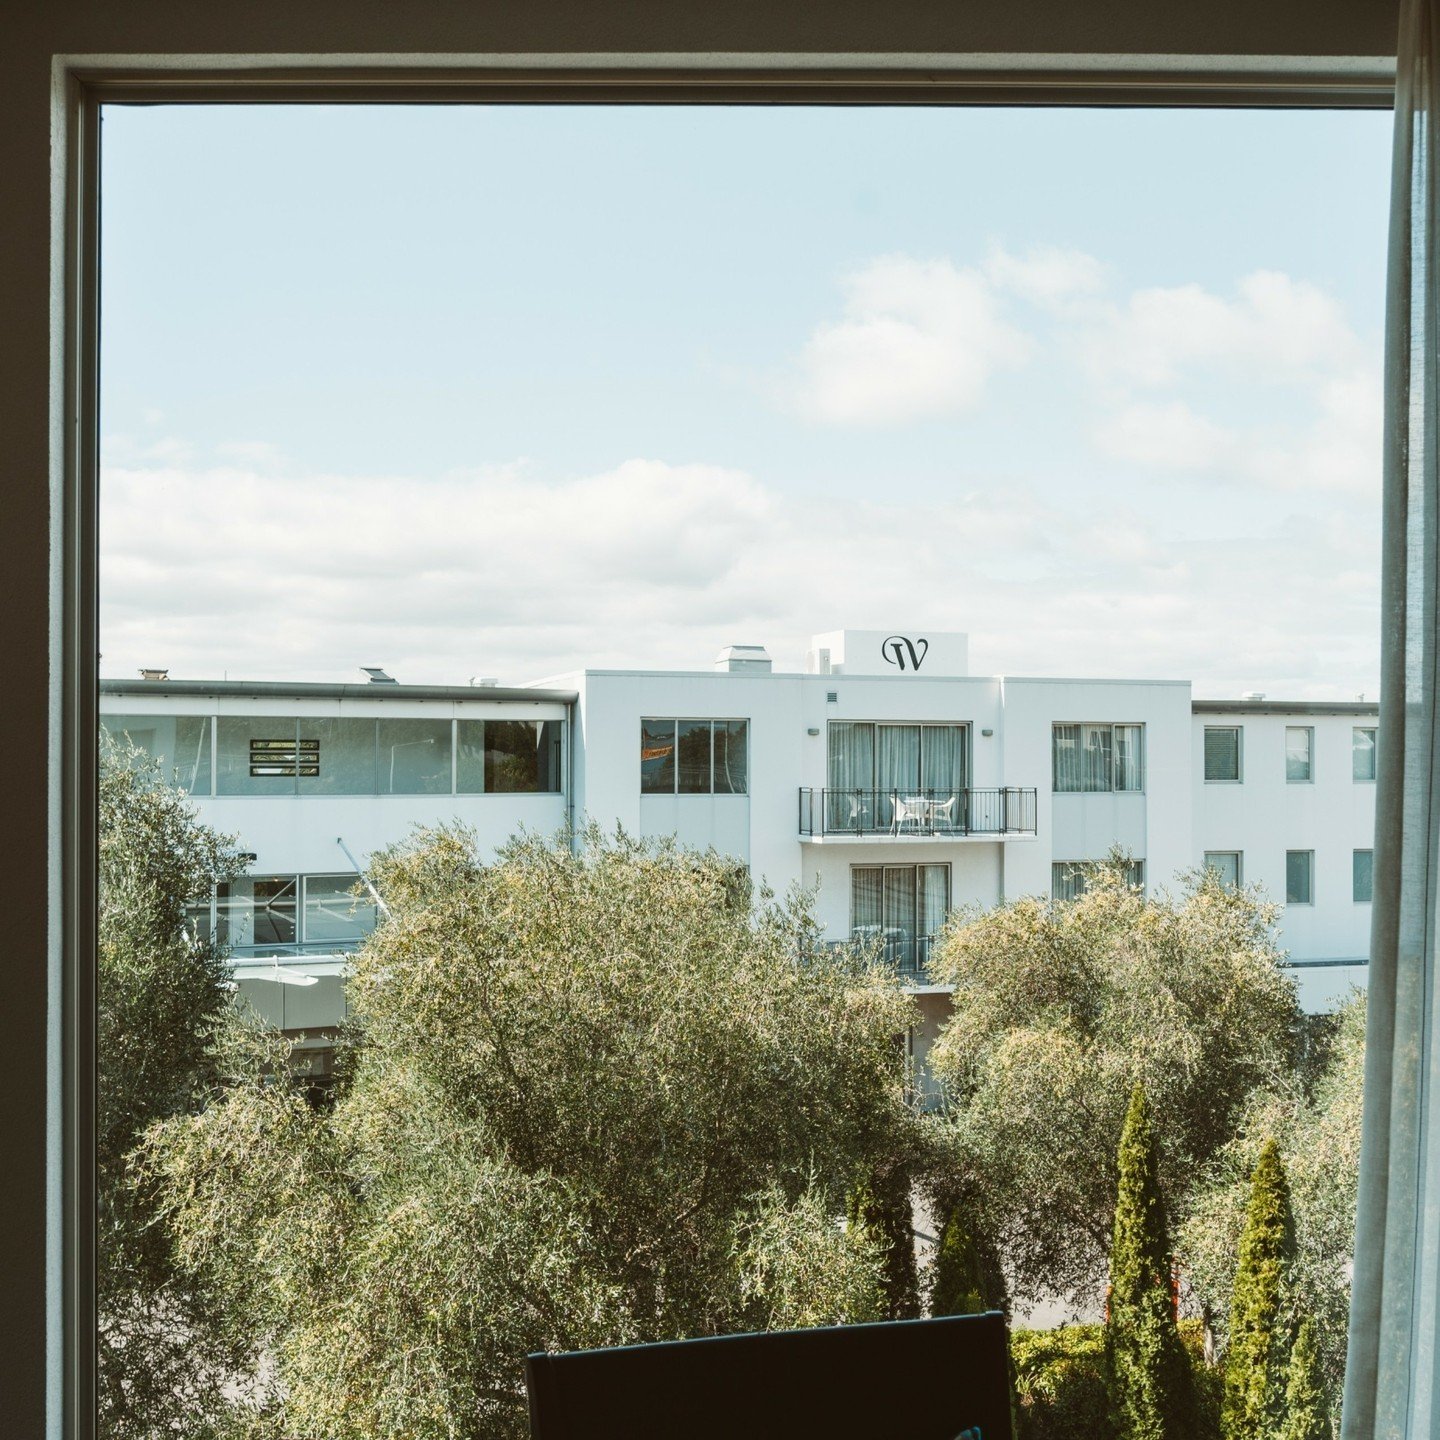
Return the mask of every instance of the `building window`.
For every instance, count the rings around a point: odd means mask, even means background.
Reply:
[[[946,865],[852,866],[851,937],[855,944],[881,946],[885,960],[902,971],[922,973],[928,964],[933,940],[943,924],[950,905],[950,867]]]
[[[720,794],[743,795],[748,793],[748,720],[683,720],[647,718],[641,720],[641,789],[643,794]]]
[[[1372,727],[1354,727],[1352,731],[1352,772],[1353,780],[1359,782],[1372,781],[1376,780],[1376,750],[1377,730]]]
[[[212,792],[212,721],[209,715],[141,715],[103,715],[101,723],[116,739],[126,740],[156,762],[161,778],[182,788],[187,794],[209,796]]]
[[[351,873],[335,875],[248,876],[218,887],[213,900],[189,906],[186,918],[197,934],[212,934],[217,944],[236,958],[276,954],[322,953],[353,950],[376,928],[376,908],[372,899],[354,894],[358,876]]]
[[[1065,901],[1077,899],[1089,888],[1089,882],[1097,867],[1106,862],[1089,860],[1085,861],[1061,861],[1052,863],[1052,895],[1054,899]],[[1144,889],[1145,864],[1142,859],[1126,863],[1126,883],[1133,887]]]
[[[1313,875],[1314,851],[1286,851],[1286,904],[1309,905],[1313,903]]]
[[[1286,783],[1310,783],[1313,779],[1313,727],[1290,726],[1286,728]]]
[[[562,787],[563,747],[563,722],[519,720],[460,720],[457,725],[456,789],[459,794],[501,793],[559,793]]]
[[[1217,727],[1206,726],[1204,730],[1204,781],[1209,782],[1237,782],[1241,780],[1242,727],[1235,726]]]
[[[1115,791],[1138,792],[1144,788],[1144,726],[1137,724],[1106,724],[1056,723],[1053,728],[1053,789],[1059,793],[1108,792]]]
[[[1373,850],[1367,849],[1353,851],[1352,875],[1353,899],[1355,903],[1371,903],[1373,894]]]
[[[1242,852],[1204,852],[1204,867],[1213,872],[1224,886],[1233,889],[1239,888],[1242,881]]]
[[[910,724],[867,722],[830,722],[827,734],[826,828],[832,832],[876,830],[905,823],[906,816],[917,811],[907,800],[923,799],[927,805],[918,810],[953,824],[965,811],[964,793],[968,786],[969,726],[961,724]]]

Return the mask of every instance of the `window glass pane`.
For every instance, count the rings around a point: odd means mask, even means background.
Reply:
[[[1204,780],[1209,781],[1238,781],[1240,777],[1240,741],[1241,731],[1239,727],[1206,727],[1204,731]]]
[[[1368,903],[1372,901],[1373,891],[1373,851],[1366,849],[1353,851],[1353,898],[1355,902]]]
[[[217,939],[234,954],[243,955],[283,948],[293,948],[296,942],[296,908],[297,882],[294,876],[277,877],[245,877],[230,884],[219,886],[217,892]]]
[[[708,793],[712,790],[711,767],[712,721],[677,721],[678,793]]]
[[[359,943],[374,930],[376,921],[375,904],[364,891],[353,893],[360,881],[356,875],[304,876],[303,939],[307,945],[333,942],[338,946]]]
[[[315,770],[314,774],[302,773],[299,778],[299,791],[303,794],[376,794],[376,735],[377,723],[375,719],[328,718],[324,719],[307,719],[301,722],[307,739],[312,738],[318,742],[314,766],[303,766],[302,770]]]
[[[879,867],[856,867],[851,870],[852,882],[851,909],[852,940],[861,944],[876,942],[882,937],[883,923],[883,870]]]
[[[377,728],[378,788],[380,794],[449,794],[452,787],[451,764],[451,722],[447,720],[402,719],[379,721]]]
[[[1114,784],[1117,791],[1141,791],[1144,787],[1144,727],[1140,725],[1116,725],[1114,729]]]
[[[1289,851],[1286,858],[1286,902],[1292,904],[1312,904],[1312,879],[1313,851]]]
[[[314,769],[315,737],[309,730],[302,738],[296,718],[290,717],[221,716],[218,720],[217,741],[218,762],[216,788],[218,794],[296,794],[299,770]]]
[[[544,749],[545,735],[541,721],[488,720],[484,722],[484,789],[486,793],[536,793],[548,786],[542,786],[542,770],[549,770],[549,759]]]
[[[456,787],[458,794],[483,794],[485,765],[484,760],[485,732],[485,722],[480,720],[462,719],[457,722]]]
[[[747,750],[748,722],[744,720],[732,721],[716,721],[714,727],[714,789],[717,794],[746,794],[748,790],[748,761]]]
[[[1086,868],[1084,862],[1069,862],[1064,861],[1052,863],[1052,895],[1054,899],[1067,901],[1075,899],[1084,892],[1086,879]]]
[[[884,928],[885,956],[890,963],[903,967],[915,965],[914,941],[916,932],[916,866],[885,867],[884,876]]]
[[[882,819],[888,824],[892,818],[893,800],[914,797],[920,786],[920,727],[916,725],[895,725],[884,724],[876,726],[876,787],[883,794]]]
[[[1108,791],[1112,789],[1112,749],[1113,743],[1112,728],[1108,725],[1083,725],[1081,743],[1082,790],[1089,792]]]
[[[676,780],[675,745],[676,725],[674,721],[647,719],[641,721],[641,793],[674,793]]]
[[[101,717],[101,725],[117,739],[128,741],[156,761],[161,777],[191,794],[206,795],[211,794],[211,716],[172,716],[106,715]]]
[[[1286,727],[1286,780],[1291,783],[1306,782],[1312,780],[1312,752],[1313,730],[1309,727]]]
[[[1145,861],[1137,860],[1129,863],[1126,868],[1126,882],[1133,887],[1143,889],[1145,884]]]
[[[1206,867],[1218,876],[1222,884],[1235,889],[1240,883],[1240,852],[1206,852],[1204,859]]]
[[[1376,777],[1376,729],[1367,727],[1355,727],[1352,732],[1352,759],[1353,779],[1357,781],[1373,781]]]
[[[1080,745],[1080,726],[1073,724],[1056,724],[1053,728],[1053,789],[1058,792],[1074,792],[1081,789]]]
[[[921,742],[922,750],[921,789],[931,798],[941,803],[967,787],[967,727],[960,725],[930,725],[922,728]]]

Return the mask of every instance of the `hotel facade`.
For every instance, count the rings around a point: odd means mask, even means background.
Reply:
[[[193,911],[227,946],[244,997],[273,1022],[321,1047],[343,1015],[346,959],[376,924],[376,903],[353,893],[368,855],[425,825],[457,820],[472,828],[484,859],[521,828],[548,835],[586,820],[729,855],[776,891],[808,887],[827,937],[875,944],[917,997],[923,1019],[911,1040],[919,1067],[949,1002],[927,972],[930,945],[949,910],[1027,895],[1071,898],[1085,885],[1086,865],[1119,848],[1131,858],[1133,879],[1152,891],[1205,864],[1281,905],[1280,934],[1307,1010],[1326,1009],[1364,981],[1369,939],[1377,706],[1274,699],[1195,700],[1188,682],[971,676],[964,634],[843,630],[814,638],[802,673],[777,673],[761,647],[729,646],[707,671],[584,670],[523,687],[400,685],[381,672],[357,685],[150,679],[101,681],[101,723],[146,750],[190,794],[204,822],[238,839],[249,873]]]

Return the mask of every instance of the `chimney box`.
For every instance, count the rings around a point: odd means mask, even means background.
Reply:
[[[722,649],[716,657],[714,669],[721,672],[767,674],[772,672],[772,659],[763,645],[731,645]]]

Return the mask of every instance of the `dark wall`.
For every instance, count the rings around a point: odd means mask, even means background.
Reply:
[[[56,880],[47,859],[52,701],[49,498],[52,439],[51,181],[52,55],[69,54],[552,53],[983,53],[1381,56],[1394,54],[1395,0],[914,0],[394,0],[148,0],[5,0],[0,6],[0,538],[0,637],[7,683],[0,719],[5,741],[5,864],[0,869],[0,1064],[4,1069],[4,1146],[0,1174],[0,1387],[7,1435],[41,1436],[45,1369],[45,1052],[47,989],[47,896]]]

